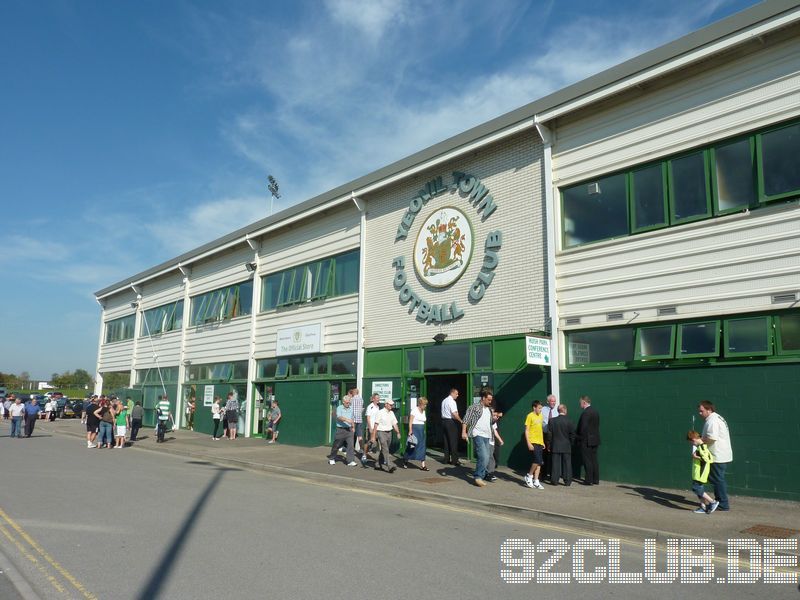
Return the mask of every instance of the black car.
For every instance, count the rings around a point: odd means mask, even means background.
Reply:
[[[64,405],[62,406],[59,402],[59,412],[60,418],[78,418],[82,415],[84,404],[83,400],[74,400],[64,399]]]

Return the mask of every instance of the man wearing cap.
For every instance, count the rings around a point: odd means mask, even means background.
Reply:
[[[374,431],[375,420],[379,411],[381,410],[379,405],[380,397],[377,393],[371,395],[371,402],[367,407],[365,412],[366,426],[367,447],[365,448],[364,457],[366,458],[370,458],[368,451],[370,445],[374,446],[376,442]]]
[[[328,459],[329,465],[334,465],[337,454],[340,448],[346,444],[346,454],[347,466],[356,466],[357,464],[354,460],[353,437],[353,410],[351,404],[351,396],[347,393],[342,399],[342,403],[336,408],[336,431],[334,439]]]
[[[382,470],[381,458],[389,468],[387,472],[392,473],[396,470],[396,466],[389,466],[390,454],[390,446],[392,439],[392,430],[396,433],[399,439],[400,433],[397,419],[393,411],[394,407],[394,400],[390,398],[385,401],[384,408],[377,413],[375,420],[373,437],[377,439],[379,447],[379,453],[375,468],[377,470]]]

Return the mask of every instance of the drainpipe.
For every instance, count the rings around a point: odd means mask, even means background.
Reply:
[[[184,405],[182,400],[185,396],[185,387],[191,384],[186,375],[187,367],[190,363],[186,353],[186,349],[187,333],[191,318],[191,299],[190,294],[191,286],[191,282],[190,278],[191,272],[190,268],[179,263],[177,267],[182,276],[184,310],[182,322],[180,349],[180,358],[178,366],[178,377],[176,397],[176,418],[178,422],[176,426],[180,427],[182,422],[182,412],[181,407]]]
[[[553,133],[549,128],[539,121],[537,116],[535,120],[535,125],[543,143],[545,203],[546,221],[546,260],[548,299],[548,311],[550,319],[551,351],[550,383],[551,393],[555,395],[561,404],[559,378],[560,354],[559,320],[556,290],[555,257],[558,226],[554,198],[552,175],[553,171],[552,156]]]
[[[255,389],[252,382],[256,377],[256,361],[255,356],[257,321],[257,317],[260,310],[261,288],[259,277],[261,242],[253,239],[247,235],[246,239],[250,248],[254,253],[253,261],[256,265],[253,275],[253,289],[250,331],[250,345],[248,361],[248,371],[245,403],[248,407],[244,433],[245,437],[251,437],[252,433],[255,428],[256,417]]]
[[[366,224],[366,204],[364,200],[356,197],[354,192],[351,192],[351,197],[360,214],[359,249],[359,285],[358,304],[357,327],[357,386],[363,395],[362,383],[364,368],[364,301],[365,279],[365,246]]]

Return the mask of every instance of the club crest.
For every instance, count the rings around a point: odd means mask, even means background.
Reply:
[[[465,214],[453,207],[445,207],[436,211],[423,223],[416,240],[413,252],[415,269],[419,278],[430,286],[440,288],[451,286],[461,276],[468,266],[471,257],[473,246],[472,226]]]

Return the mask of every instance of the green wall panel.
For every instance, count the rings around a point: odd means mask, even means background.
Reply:
[[[494,370],[499,371],[511,371],[526,367],[526,357],[525,340],[523,336],[522,338],[511,338],[494,340],[493,345],[493,360]]]
[[[399,348],[379,350],[370,350],[365,353],[365,375],[380,375],[401,374],[402,370],[402,362],[403,350]]]
[[[684,436],[690,428],[702,431],[703,421],[697,413],[697,403],[703,400],[710,400],[729,424],[734,455],[727,477],[729,493],[800,500],[800,445],[800,364],[782,364],[688,369],[587,372],[561,372],[561,401],[568,406],[569,414],[576,423],[580,413],[578,397],[588,393],[601,417],[600,477],[604,480],[621,481],[655,487],[690,488],[690,450]]]
[[[275,382],[275,395],[279,402],[282,413],[280,425],[280,443],[312,447],[327,444],[330,413],[330,390],[329,383],[325,381],[300,381],[294,382]]]
[[[548,374],[537,367],[528,367],[515,373],[494,374],[494,389],[496,402],[499,409],[504,415],[497,425],[505,444],[501,448],[500,463],[518,471],[527,471],[531,461],[531,455],[522,436],[525,418],[530,411],[532,402],[537,399],[544,402],[549,391]]]

